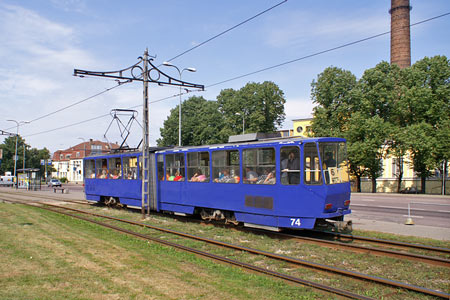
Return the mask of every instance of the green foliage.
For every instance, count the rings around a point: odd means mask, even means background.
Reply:
[[[208,101],[201,97],[191,97],[182,103],[182,145],[196,145],[220,143],[227,142],[229,135],[242,134],[243,116],[245,119],[245,132],[271,132],[275,131],[277,125],[281,125],[285,118],[284,107],[285,100],[283,92],[272,82],[267,81],[263,83],[249,83],[239,90],[227,89],[221,91],[217,98],[217,101]],[[161,137],[157,142],[159,146],[163,146],[178,145],[178,114],[179,108],[178,106],[171,110],[170,114],[164,123],[164,127],[160,129]]]
[[[30,145],[26,144],[25,140],[19,135],[17,141],[17,152],[18,158],[17,165],[17,169],[21,169],[23,165],[24,148],[25,150],[25,156],[26,168],[41,168],[40,163],[40,159],[46,159],[50,158],[50,152],[47,148],[42,149],[30,148]],[[2,162],[0,166],[0,174],[4,175],[3,174],[7,171],[14,172],[14,157],[16,141],[16,136],[12,137],[9,137],[4,140],[3,144],[0,144],[0,148],[3,149],[3,157]]]
[[[409,68],[400,70],[397,66],[382,61],[374,68],[366,70],[359,81],[350,72],[334,67],[326,68],[312,84],[312,100],[319,105],[314,108],[313,131],[316,136],[337,136],[347,138],[350,167],[351,171],[358,179],[366,173],[374,180],[381,175],[380,163],[384,150],[395,157],[402,157],[411,152],[413,168],[422,179],[422,190],[424,191],[425,178],[430,175],[430,170],[441,165],[450,158],[450,61],[444,56],[436,56],[431,58],[426,57]],[[373,191],[377,187],[373,183]],[[399,187],[401,176],[399,175]]]
[[[284,93],[272,82],[266,81],[262,83],[249,83],[239,90],[228,89],[221,91],[217,98],[219,109],[223,116],[225,123],[225,127],[224,131],[227,133],[238,134],[242,133],[242,124],[243,114],[245,117],[245,133],[256,132],[271,132],[276,131],[276,125],[281,125],[285,119],[284,106],[285,102]]]
[[[345,130],[346,124],[349,119],[353,109],[359,105],[356,100],[355,89],[357,82],[356,77],[350,72],[334,67],[329,67],[317,77],[317,81],[312,82],[312,89],[311,96],[314,103],[318,104],[314,109],[314,118],[312,124],[312,130],[316,136],[327,136],[342,137]]]

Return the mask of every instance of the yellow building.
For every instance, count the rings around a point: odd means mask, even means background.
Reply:
[[[310,136],[311,133],[312,135],[311,126],[312,118],[305,118],[303,119],[294,119],[293,122],[293,136],[299,136],[306,137]]]

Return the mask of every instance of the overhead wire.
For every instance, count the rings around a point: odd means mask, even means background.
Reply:
[[[216,83],[206,86],[206,88],[214,86],[228,82],[234,80],[252,75],[258,73],[279,67],[322,54],[336,50],[356,44],[379,37],[390,33],[390,31],[385,32],[351,42],[338,46],[321,51],[315,53],[291,60],[268,67],[242,75],[238,76]],[[54,131],[77,125],[88,122],[107,116],[108,114],[96,117],[83,121],[78,122],[57,128],[28,135],[24,136],[27,137]],[[434,20],[445,16],[450,15],[450,12],[448,12],[443,14],[433,17],[411,24],[410,23],[410,27],[414,26]],[[155,103],[170,99],[188,93],[183,93],[174,95],[148,102],[150,103]],[[143,105],[136,105],[128,109],[137,108]]]
[[[76,102],[73,103],[67,106],[61,108],[54,111],[41,116],[37,118],[31,120],[26,122],[26,124],[30,124],[31,123],[42,119],[57,113],[72,107],[87,101],[101,95],[122,85],[128,82],[119,82],[118,84],[112,87],[106,89],[93,95]],[[16,126],[14,126],[7,129],[5,130],[8,130],[13,128]]]
[[[210,38],[191,48],[185,51],[166,61],[172,61],[193,50],[213,40],[230,31],[254,19],[262,15],[279,6],[287,2],[287,0],[284,0],[273,6],[249,18],[241,22],[222,32],[218,34],[217,34]]]
[[[268,67],[254,71],[225,80],[206,86],[206,88],[211,87],[218,85],[238,79],[262,72],[273,69],[302,60],[340,49],[366,41],[388,34],[392,31],[387,31],[382,33],[378,34],[351,42],[338,46],[321,51],[301,57],[284,62]],[[411,24],[410,27],[418,25],[435,19],[443,17],[450,14],[450,12],[424,20]]]
[[[110,116],[109,112],[108,114],[106,114],[91,118],[81,121],[70,124],[56,128],[43,131],[22,136],[24,137],[29,137],[51,132],[82,124],[97,120],[105,117]],[[154,103],[163,101],[171,98],[175,98],[181,94],[177,94],[175,95],[174,95],[159,99],[152,101],[148,102],[150,103]],[[144,106],[141,103],[140,105],[136,105],[128,108],[126,109],[132,109]],[[184,94],[186,93],[181,93]]]
[[[218,34],[217,34],[201,43],[187,50],[168,60],[168,61],[172,61],[179,57],[215,39],[236,28],[260,16],[281,5],[289,0],[283,0],[275,5],[247,19]],[[72,107],[89,100],[109,91],[123,84],[124,83],[120,81],[118,85],[107,89],[94,95],[57,110],[39,117],[32,120],[28,121],[28,124],[33,122],[47,117]],[[164,100],[166,100],[166,98],[155,101],[158,102]],[[11,127],[6,130],[10,129],[15,127]]]

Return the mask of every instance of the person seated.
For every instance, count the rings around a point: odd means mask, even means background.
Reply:
[[[234,183],[235,181],[235,180],[230,174],[228,170],[229,169],[224,169],[220,175],[219,178],[214,179],[214,182],[225,183]]]
[[[170,176],[170,172],[168,170],[166,173],[166,179],[167,181],[171,180],[168,178],[172,177]]]
[[[189,180],[192,182],[205,182],[207,178],[207,177],[199,172],[200,173],[195,173],[193,177]]]
[[[249,183],[253,184],[257,182],[258,180],[258,174],[254,171],[248,167],[246,169],[246,176],[244,180],[244,183]]]
[[[198,176],[197,175],[198,182],[204,182],[209,181],[207,177],[205,176],[207,175],[201,174]]]
[[[119,176],[117,170],[114,170],[113,175],[110,177],[113,179],[119,179]]]
[[[269,173],[266,177],[263,183],[264,184],[275,184],[276,182],[276,180],[275,171],[273,171]]]
[[[182,175],[181,177],[181,174],[177,171],[173,180],[174,181],[183,181],[184,179]]]
[[[102,179],[107,179],[108,177],[108,173],[106,169],[103,169],[100,177]]]

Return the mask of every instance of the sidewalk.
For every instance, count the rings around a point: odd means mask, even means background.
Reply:
[[[418,225],[408,225],[374,220],[364,219],[358,217],[354,215],[351,215],[345,218],[345,220],[352,220],[354,230],[360,230],[375,231],[396,234],[400,235],[421,237],[442,240],[450,241],[450,229],[446,228]]]

